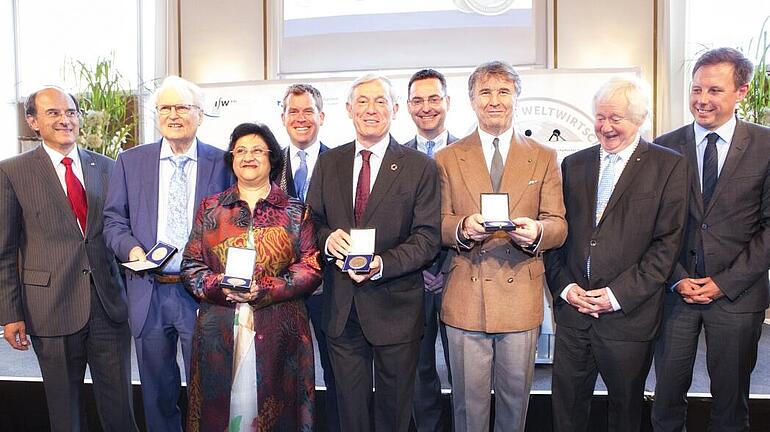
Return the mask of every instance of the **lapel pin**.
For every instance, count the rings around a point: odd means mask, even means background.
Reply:
[[[90,162],[90,166],[95,166],[95,163],[94,162]]]
[[[641,161],[641,159],[642,158],[638,157],[636,159],[637,162]]]
[[[390,166],[391,171],[396,171],[398,168],[397,163],[396,165],[395,163]]]

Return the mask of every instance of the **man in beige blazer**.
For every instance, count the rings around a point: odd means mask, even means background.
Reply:
[[[567,230],[559,169],[554,151],[514,131],[512,119],[521,86],[519,74],[507,63],[491,62],[479,66],[470,76],[468,88],[472,106],[478,118],[478,130],[436,154],[441,180],[442,216],[442,243],[451,249],[441,317],[447,327],[451,367],[453,378],[453,406],[455,431],[489,431],[490,389],[495,388],[495,430],[524,431],[539,326],[543,318],[544,267],[542,257],[543,251],[558,247],[564,242]],[[480,193],[508,193],[509,215],[516,228],[512,231],[485,232],[480,206]]]

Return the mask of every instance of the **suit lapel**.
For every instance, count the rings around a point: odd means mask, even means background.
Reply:
[[[333,193],[338,194],[341,200],[341,204],[345,210],[350,226],[355,227],[353,208],[353,164],[355,156],[355,141],[345,145],[348,147],[339,153],[337,162],[333,167],[335,171],[327,174],[337,179],[339,183],[337,189]]]
[[[387,195],[389,190],[404,168],[399,160],[403,157],[404,152],[398,143],[390,136],[390,142],[385,153],[369,197],[363,219],[364,226],[367,225],[372,215],[376,213],[376,209],[383,199]]]
[[[532,179],[537,161],[537,153],[524,139],[520,137],[514,132],[507,155],[502,179],[500,192],[504,192],[508,194],[509,198],[509,211],[513,214],[515,209],[529,185],[529,180]]]
[[[690,168],[693,172],[692,179],[690,183],[691,189],[692,200],[696,205],[691,207],[691,211],[696,211],[698,215],[703,215],[703,207],[702,192],[700,186],[698,163],[694,133],[694,126],[692,124],[686,128],[683,139],[680,143],[680,153],[688,159]]]
[[[600,158],[600,146],[598,145],[592,147],[585,160],[583,160],[584,176],[584,183],[586,190],[586,196],[590,203],[590,208],[594,212],[591,216],[591,220],[594,220],[595,216],[594,215],[597,204],[597,193],[599,177],[600,165],[599,156]]]
[[[480,193],[488,193],[493,192],[489,171],[484,156],[481,142],[477,129],[469,138],[457,151],[458,163],[461,172],[468,173],[475,173],[475,175],[465,175],[461,177],[465,184],[469,194],[477,212],[480,212]]]
[[[649,144],[641,138],[638,146],[631,155],[616,184],[601,218],[597,224],[598,227],[605,218],[607,214],[611,212],[626,190],[633,182],[642,166],[646,158],[646,154],[649,148]]]
[[[43,147],[42,142],[35,151],[35,155],[39,164],[38,171],[43,177],[44,184],[49,185],[54,185],[56,186],[47,188],[51,193],[50,199],[68,216],[64,218],[71,228],[79,233],[81,232],[78,223],[68,199],[65,191],[62,187],[58,176],[50,158]]]
[[[84,235],[88,234],[99,215],[98,212],[103,208],[102,201],[101,187],[110,180],[102,178],[102,173],[100,168],[92,157],[90,153],[79,149],[79,154],[81,162],[84,179],[84,187],[86,192],[88,209],[86,226]]]
[[[215,163],[213,156],[200,142],[196,140],[198,160],[197,167],[195,194],[195,203],[199,203],[207,196]],[[194,211],[197,212],[197,205]]]
[[[744,123],[738,119],[736,126],[728,151],[724,164],[719,174],[716,186],[712,197],[709,204],[708,208],[704,209],[704,215],[708,213],[718,199],[718,197],[727,186],[727,179],[731,179],[744,154],[749,144],[750,139]]]
[[[153,144],[154,148],[150,151],[144,154],[144,159],[140,166],[146,167],[147,171],[143,177],[142,182],[142,189],[146,203],[146,207],[148,211],[149,228],[148,237],[143,244],[152,246],[157,238],[158,220],[157,222],[159,191],[159,167],[160,161],[161,141]]]

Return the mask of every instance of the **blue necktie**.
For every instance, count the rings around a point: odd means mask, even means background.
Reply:
[[[426,153],[428,157],[433,158],[434,156],[434,148],[436,143],[433,141],[431,140],[426,142],[426,146],[427,150]]]
[[[607,154],[605,157],[607,164],[599,180],[597,192],[597,199],[595,215],[595,225],[597,225],[602,216],[614,188],[615,184],[614,185],[616,163],[620,160],[618,154]],[[589,255],[586,265],[586,267],[588,278],[590,278],[591,272],[591,258],[589,253]]]
[[[609,200],[614,188],[615,170],[619,157],[617,154],[609,154],[605,156],[607,164],[602,174],[598,184],[597,195],[597,200],[595,218],[595,224],[598,224]]]
[[[300,164],[294,176],[294,182],[295,190],[297,197],[304,202],[305,199],[308,170],[306,158],[307,154],[303,149],[297,152],[300,159]]]
[[[702,193],[704,208],[708,207],[708,205],[715,189],[718,177],[718,152],[716,147],[716,143],[719,138],[718,134],[711,132],[706,136],[707,140],[707,144],[704,153],[703,162],[702,185]]]
[[[188,239],[189,233],[188,217],[187,213],[188,199],[188,194],[187,175],[185,172],[185,166],[190,159],[184,155],[182,156],[174,156],[170,158],[175,167],[170,183],[167,208],[167,219],[166,232],[169,242],[178,248],[178,252],[171,257],[163,269],[164,273],[178,273],[180,269],[183,251]]]

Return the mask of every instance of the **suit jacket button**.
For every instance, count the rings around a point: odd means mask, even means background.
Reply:
[[[596,246],[597,242],[597,241],[592,239],[589,244],[590,244],[591,247]]]
[[[703,230],[707,230],[708,229],[708,225],[704,223],[701,225],[701,229]]]
[[[475,277],[471,277],[472,282],[476,282],[478,280],[477,277],[473,276]]]
[[[512,283],[513,282],[513,278],[508,278],[507,281],[508,283]]]
[[[87,275],[91,273],[91,270],[87,269],[83,269],[82,272],[82,274]]]
[[[486,254],[486,250],[482,249],[483,250],[480,250],[479,254],[482,255]]]

